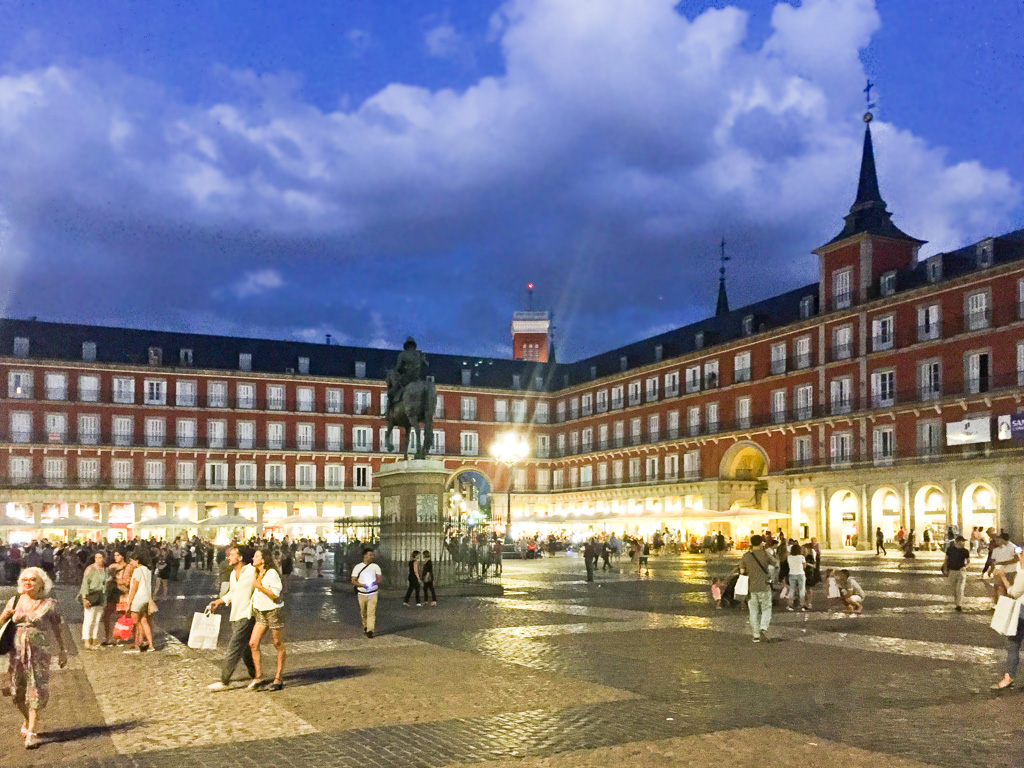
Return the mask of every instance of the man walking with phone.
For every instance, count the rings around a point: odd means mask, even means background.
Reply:
[[[351,583],[355,585],[364,632],[367,638],[373,638],[375,626],[375,615],[378,597],[379,586],[382,580],[382,572],[379,566],[373,562],[375,552],[371,547],[363,550],[363,561],[352,569]]]
[[[778,563],[775,557],[767,547],[762,536],[755,534],[750,537],[750,549],[741,557],[740,571],[748,577],[748,608],[753,638],[753,642],[770,642],[768,631],[772,616],[772,594],[770,573],[772,568],[778,568]]]

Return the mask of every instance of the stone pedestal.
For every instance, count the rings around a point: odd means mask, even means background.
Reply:
[[[393,589],[404,589],[407,583],[408,568],[407,563],[412,550],[430,550],[434,563],[435,584],[439,587],[446,586],[447,569],[440,568],[444,541],[444,494],[449,473],[440,460],[404,460],[382,466],[376,475],[381,497],[380,532],[380,545],[375,558],[383,570],[386,585]]]

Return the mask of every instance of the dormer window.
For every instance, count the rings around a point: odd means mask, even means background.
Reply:
[[[82,360],[88,362],[95,362],[97,357],[97,346],[95,342],[83,342],[82,347]]]
[[[366,363],[363,361],[356,361],[354,367],[354,374],[356,378],[361,379],[366,378]]]
[[[179,365],[183,367],[192,367],[193,363],[193,350],[184,348],[179,350]]]
[[[14,337],[13,351],[14,357],[27,358],[29,355],[30,346],[29,339],[24,337]]]
[[[976,260],[978,268],[986,268],[992,266],[994,257],[994,243],[993,239],[989,238],[977,244],[976,249]]]
[[[159,347],[149,347],[148,352],[148,364],[152,366],[158,366],[162,365],[162,349]]]
[[[754,315],[748,315],[742,318],[742,331],[744,336],[749,336],[753,335],[754,329]]]
[[[513,374],[512,379],[512,389],[517,390],[521,389],[521,378],[520,374]]]
[[[298,372],[304,375],[308,375],[310,371],[310,358],[306,357],[298,357]]]
[[[812,294],[801,298],[800,302],[799,311],[801,319],[807,319],[813,316],[814,312],[814,306],[815,298]]]
[[[694,343],[695,349],[703,349],[705,345],[705,335],[703,331],[700,331],[695,334],[694,339]]]
[[[628,367],[628,361],[627,356],[620,356],[620,371],[625,372]]]
[[[461,370],[461,382],[462,386],[470,386],[472,373],[471,369],[465,368]]]
[[[935,255],[926,261],[926,273],[928,282],[933,283],[940,281],[943,275],[942,264],[942,259],[941,255]]]
[[[239,353],[239,371],[252,371],[252,353]]]
[[[592,365],[591,367],[590,365],[590,379],[594,381],[597,377],[597,367],[596,365]]]
[[[880,292],[881,296],[885,297],[894,295],[896,291],[896,271],[890,271],[883,274],[880,279]]]

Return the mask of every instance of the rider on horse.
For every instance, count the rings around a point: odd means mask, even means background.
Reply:
[[[409,384],[422,379],[422,369],[429,365],[425,355],[417,349],[416,341],[410,336],[404,342],[403,351],[399,354],[393,376],[388,376],[388,412],[402,401],[402,395]]]

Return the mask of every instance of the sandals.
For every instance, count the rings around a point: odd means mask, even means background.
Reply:
[[[258,690],[264,685],[264,681],[261,679],[253,679],[247,687],[247,690],[253,691]]]
[[[999,691],[1006,690],[1014,686],[1014,681],[1012,680],[1008,683],[1004,685],[1002,684],[1002,680],[1001,680],[990,687],[990,690]]]
[[[38,734],[31,732],[26,732],[25,745],[25,749],[33,749],[38,747],[40,742],[39,741]]]
[[[283,686],[282,682],[276,680],[267,686],[266,690],[271,692],[278,691],[282,690]]]

